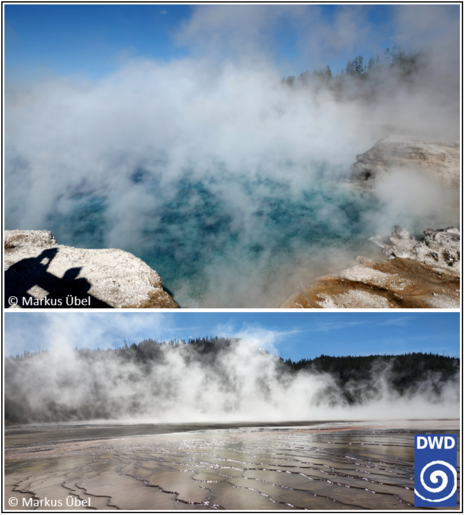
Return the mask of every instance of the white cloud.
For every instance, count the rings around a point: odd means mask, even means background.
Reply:
[[[129,343],[138,343],[144,339],[149,338],[155,339],[161,335],[172,332],[171,316],[167,313],[88,313],[48,313],[44,312],[32,330],[30,323],[26,322],[23,326],[16,324],[9,328],[6,337],[6,351],[7,355],[21,354],[24,350],[35,352],[38,350],[53,349],[57,351],[66,352],[70,349],[76,348],[104,349],[121,346],[125,341]]]
[[[225,324],[221,324],[217,326],[215,332],[218,336],[239,338],[249,345],[265,350],[273,354],[278,354],[278,347],[280,342],[285,342],[288,337],[293,334],[297,334],[301,332],[300,330],[284,331],[280,331],[268,329],[256,323],[246,323],[244,322],[240,328],[236,328],[232,322]]]

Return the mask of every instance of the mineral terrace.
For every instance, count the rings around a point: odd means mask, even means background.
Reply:
[[[281,307],[288,308],[460,308],[460,231],[454,227],[441,230],[428,229],[424,231],[425,237],[420,241],[410,236],[408,232],[397,225],[391,237],[384,239],[378,236],[371,239],[381,247],[388,260],[383,262],[377,262],[358,256],[356,265],[337,274],[332,274],[319,278],[315,283],[290,297]]]

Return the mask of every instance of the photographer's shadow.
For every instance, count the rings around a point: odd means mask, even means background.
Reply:
[[[45,249],[37,258],[26,258],[9,267],[5,274],[5,307],[8,308],[16,304],[16,298],[18,306],[25,308],[69,308],[75,307],[84,308],[112,308],[112,306],[88,293],[92,285],[87,279],[78,277],[82,267],[71,268],[65,272],[64,276],[60,278],[48,272],[48,267],[58,252],[57,248]],[[39,302],[37,297],[29,293],[35,286],[47,292],[48,305],[44,302]]]

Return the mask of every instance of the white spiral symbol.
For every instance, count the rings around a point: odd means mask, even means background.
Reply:
[[[454,484],[451,493],[445,497],[438,499],[431,499],[424,497],[415,489],[415,494],[422,499],[429,502],[441,502],[447,500],[453,495],[454,495],[457,489],[457,473],[453,466],[446,462],[442,461],[434,461],[424,466],[420,474],[420,481],[425,490],[434,493],[439,493],[446,489],[449,483],[449,481],[446,473],[440,470],[433,471],[429,478],[432,483],[437,484],[440,477],[442,481],[440,486],[436,488],[433,488],[426,485],[424,481],[424,474],[428,468],[434,465],[441,465],[448,468],[452,473]]]

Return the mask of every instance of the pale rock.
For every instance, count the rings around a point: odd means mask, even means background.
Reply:
[[[163,288],[160,276],[144,262],[130,253],[117,249],[82,249],[57,244],[56,240],[49,231],[10,230],[4,232],[5,242],[4,264],[5,274],[5,306],[9,307],[11,295],[19,299],[18,306],[50,307],[46,305],[40,305],[35,301],[43,299],[61,299],[61,305],[56,305],[51,307],[68,307],[65,301],[67,296],[74,296],[85,300],[90,298],[90,306],[83,305],[79,307],[140,308],[177,308],[178,306],[171,297]],[[23,297],[34,304],[22,304]]]
[[[396,226],[396,230],[391,235],[390,240],[391,244],[384,247],[383,253],[390,257],[394,257],[407,258],[447,270],[452,273],[460,274],[460,231],[456,228],[451,227],[437,230],[429,229],[424,230],[425,238],[419,241],[414,238],[407,238],[402,234],[409,232],[403,230],[400,226]]]
[[[391,136],[377,142],[373,147],[364,153],[356,156],[356,161],[351,168],[351,175],[349,181],[352,185],[367,190],[373,190],[376,181],[382,176],[394,170],[403,170],[407,173],[414,171],[421,172],[437,180],[444,185],[459,191],[460,185],[460,146],[458,142],[427,142],[414,140],[409,141]]]

